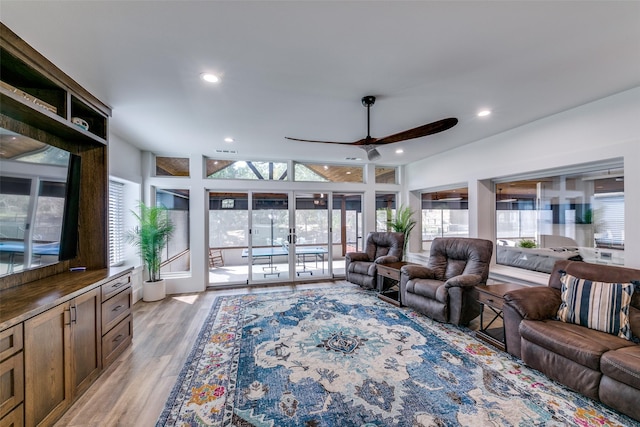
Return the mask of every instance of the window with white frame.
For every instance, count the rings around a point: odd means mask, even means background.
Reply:
[[[397,193],[376,193],[376,231],[383,232],[392,231],[388,223],[396,216],[396,207]]]
[[[442,190],[433,192],[425,192],[421,194],[421,213],[422,245],[422,250],[428,250],[431,241],[438,237],[469,237],[468,189],[465,187],[446,190]]]
[[[624,172],[621,165],[607,165],[606,168],[599,166],[576,166],[573,170],[561,171],[552,174],[546,173],[512,180],[496,181],[496,224],[497,264],[548,273],[556,260],[565,259],[603,264],[624,265]]]

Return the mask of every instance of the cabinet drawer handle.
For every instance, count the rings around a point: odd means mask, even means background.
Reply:
[[[112,289],[116,289],[126,284],[128,282],[119,282],[111,286]]]
[[[115,307],[111,310],[114,312],[117,312],[118,311],[125,306],[121,305],[119,305]]]
[[[489,298],[488,297],[487,302],[489,302],[493,303],[495,301],[493,299]]]
[[[124,337],[124,335],[122,334],[120,334],[114,338],[113,341],[113,342],[117,342],[121,341]]]

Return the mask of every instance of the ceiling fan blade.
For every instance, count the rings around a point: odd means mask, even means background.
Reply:
[[[438,133],[450,129],[458,123],[458,118],[447,118],[441,120],[420,126],[415,128],[377,139],[376,144],[385,144],[398,142],[417,138]]]
[[[285,137],[285,139],[296,141],[308,142],[319,143],[328,143],[337,144],[350,145],[354,145],[354,143],[344,142],[328,141],[314,140],[302,139],[290,137]]]

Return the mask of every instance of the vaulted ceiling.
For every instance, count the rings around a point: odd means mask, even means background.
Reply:
[[[381,147],[380,165],[405,164],[640,85],[640,2],[634,1],[325,1],[26,1],[2,0],[1,21],[113,109],[111,133],[142,149],[174,157],[194,153],[222,160],[293,160],[366,164],[366,153],[358,147],[289,141],[285,137],[353,142],[366,136],[366,111],[359,100],[366,95],[378,96],[371,110],[371,135],[381,137],[448,117],[459,118],[458,125],[443,133]],[[205,71],[217,74],[221,82],[209,85],[200,78]],[[478,110],[493,110],[489,117],[477,117]]]

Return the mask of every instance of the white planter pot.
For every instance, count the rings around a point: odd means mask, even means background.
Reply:
[[[166,289],[165,280],[164,279],[155,282],[143,281],[143,301],[148,302],[158,301],[164,299],[166,295]]]

